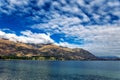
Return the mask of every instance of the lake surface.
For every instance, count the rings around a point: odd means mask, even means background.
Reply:
[[[23,60],[18,60],[2,61],[1,59],[0,64],[0,80],[120,80],[120,61],[41,61]]]

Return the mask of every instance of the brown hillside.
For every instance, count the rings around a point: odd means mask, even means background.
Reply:
[[[35,45],[31,44],[27,44],[16,42],[11,41],[3,39],[0,39],[0,55],[3,56],[8,56],[13,55],[21,57],[24,56],[32,57],[33,56],[39,56],[50,57],[54,57],[60,59],[58,58],[62,59],[60,58],[67,60],[71,59],[74,60],[89,59],[95,59],[96,57],[94,55],[87,51],[83,49],[78,48],[74,49],[63,47],[58,46],[53,44],[48,44],[40,45],[39,43],[39,46],[34,44]]]

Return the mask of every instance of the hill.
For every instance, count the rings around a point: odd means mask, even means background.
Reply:
[[[0,58],[3,59],[33,59],[42,60],[46,59],[51,60],[91,60],[96,59],[96,56],[95,56],[89,52],[83,49],[79,48],[75,48],[73,49],[65,47],[61,47],[53,44],[28,44],[17,42],[10,41],[5,39],[0,39]]]

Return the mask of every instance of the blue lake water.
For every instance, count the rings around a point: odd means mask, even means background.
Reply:
[[[2,61],[1,59],[0,64],[0,80],[120,80],[120,61],[41,61],[23,60],[18,60]]]

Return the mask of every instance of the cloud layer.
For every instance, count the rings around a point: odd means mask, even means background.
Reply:
[[[107,24],[119,24],[120,20],[119,21],[120,15],[120,1],[118,0],[91,0],[93,1],[87,0],[18,0],[0,0],[0,10],[1,14],[5,14],[9,15],[14,14],[14,15],[23,16],[28,19],[28,18],[34,21],[39,22],[47,22],[52,19],[56,19],[62,17],[60,16],[72,17],[76,17],[80,19],[81,21],[80,23],[85,25],[88,24],[86,25],[100,24],[98,25]]]
[[[119,55],[120,53],[119,54],[120,48],[120,27],[118,26],[93,26],[92,27],[88,26],[84,27],[85,26],[75,26],[73,27],[63,27],[59,33],[64,33],[66,36],[66,38],[70,38],[73,37],[74,39],[74,41],[81,41],[79,40],[83,39],[83,42],[82,46],[81,44],[72,44],[65,42],[60,42],[59,44],[63,46],[72,47],[81,47],[90,51],[97,54],[98,55],[105,55],[105,53],[107,53],[106,55],[111,55],[115,54]]]
[[[24,31],[20,32],[23,34],[20,36],[15,35],[17,34],[11,33],[6,33],[0,30],[0,38],[2,38],[9,39],[9,40],[17,42],[18,40],[18,42],[29,43],[39,44],[43,44],[54,43],[54,39],[53,41],[50,37],[51,36],[46,34],[40,33],[32,33],[31,31],[27,30],[28,31]]]
[[[10,16],[15,16],[21,20],[16,20],[21,22],[21,24],[24,24],[24,29],[26,29],[26,31],[20,31],[21,35],[19,36],[16,34],[7,33],[2,30],[0,32],[0,37],[6,37],[7,39],[28,43],[56,43],[54,44],[70,47],[81,47],[88,50],[97,55],[120,55],[120,36],[119,38],[120,32],[120,1],[118,0],[68,0],[0,0],[0,18],[5,18],[2,16],[6,16],[10,18],[12,17]],[[34,31],[40,32],[38,33],[34,33]],[[19,30],[22,27],[18,27]],[[17,24],[20,22],[16,23],[18,22],[14,23]],[[45,33],[41,33],[41,31],[43,32]],[[27,29],[29,28],[30,30]]]

